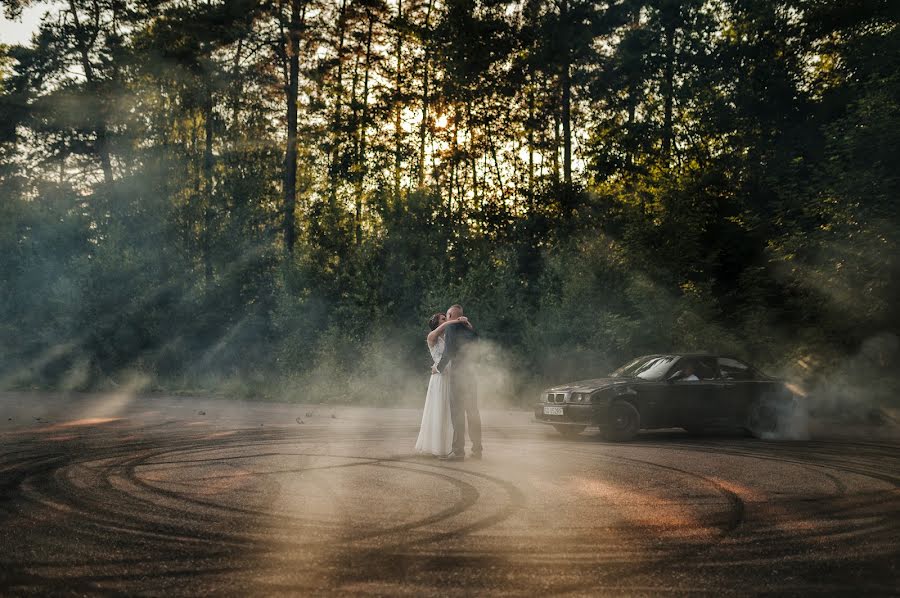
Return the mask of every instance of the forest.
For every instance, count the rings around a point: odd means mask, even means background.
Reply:
[[[432,314],[460,302],[491,350],[487,360],[497,378],[489,393],[525,406],[543,385],[603,375],[637,355],[680,350],[719,351],[748,359],[770,374],[787,376],[821,399],[899,403],[900,196],[900,2],[883,0],[66,0],[51,4],[30,44],[0,44],[0,388],[86,391],[124,388],[314,402],[402,404],[423,400],[428,373],[427,320]],[[5,16],[15,19],[30,0],[0,0]]]

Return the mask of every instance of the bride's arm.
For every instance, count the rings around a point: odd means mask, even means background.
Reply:
[[[429,347],[433,346],[437,341],[438,338],[445,328],[454,324],[465,324],[471,327],[467,318],[463,317],[457,320],[448,320],[441,324],[427,335],[426,339]]]

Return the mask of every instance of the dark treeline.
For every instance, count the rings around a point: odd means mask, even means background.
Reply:
[[[497,348],[497,365],[513,373],[513,393],[550,380],[597,375],[638,354],[680,349],[721,350],[744,356],[778,373],[788,367],[822,372],[848,361],[887,368],[900,330],[900,253],[897,246],[900,137],[900,3],[890,0],[277,0],[69,0],[53,5],[29,46],[0,46],[0,386],[101,389],[134,382],[162,389],[220,388],[307,399],[390,400],[423,391],[428,362],[424,339],[428,315],[458,301]],[[1,0],[7,15],[14,17],[29,1]]]

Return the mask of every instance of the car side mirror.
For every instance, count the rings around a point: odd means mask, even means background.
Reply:
[[[683,376],[683,370],[679,370],[667,377],[666,381],[670,383],[674,382],[675,381]]]

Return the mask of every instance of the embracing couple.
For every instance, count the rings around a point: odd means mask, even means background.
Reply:
[[[477,459],[482,457],[481,422],[477,402],[477,357],[478,336],[469,320],[463,314],[463,308],[459,305],[452,305],[446,313],[435,314],[429,321],[430,332],[426,339],[433,360],[432,373],[428,387],[421,426],[416,445],[417,452],[435,455],[445,460],[462,461],[465,457],[465,440],[467,424],[472,445],[471,457]]]

